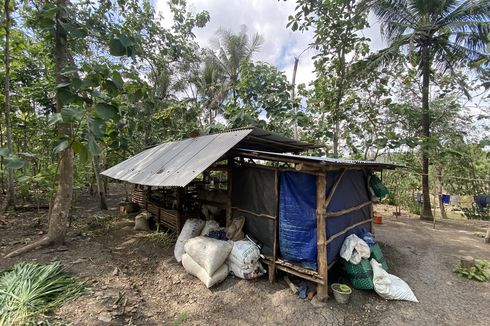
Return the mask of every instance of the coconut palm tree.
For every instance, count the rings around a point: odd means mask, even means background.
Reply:
[[[243,25],[241,30],[238,34],[234,34],[232,31],[224,29],[219,29],[217,33],[217,38],[213,40],[212,44],[216,51],[209,51],[209,54],[212,61],[222,72],[226,76],[228,88],[232,93],[232,98],[234,102],[237,99],[236,88],[239,79],[242,63],[250,61],[254,53],[258,51],[263,42],[263,38],[258,34],[254,34],[251,38],[247,33],[247,29]]]
[[[490,1],[486,0],[366,0],[365,2],[379,19],[383,36],[388,41],[389,47],[380,51],[370,58],[371,63],[386,63],[390,61],[401,51],[409,54],[417,63],[422,82],[421,122],[423,140],[422,147],[422,173],[423,207],[421,218],[432,219],[429,189],[429,141],[431,134],[431,127],[429,101],[429,94],[433,68],[451,72],[456,67],[474,68],[488,63],[489,54],[487,46],[489,42],[490,24]]]

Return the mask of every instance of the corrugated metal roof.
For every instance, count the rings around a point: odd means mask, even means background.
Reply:
[[[257,154],[258,157],[262,156],[265,160],[267,156],[268,157],[273,157],[278,159],[282,158],[295,160],[299,161],[324,162],[333,165],[345,166],[348,165],[356,165],[369,166],[389,169],[393,169],[397,167],[401,167],[403,166],[391,163],[378,162],[376,161],[354,160],[321,157],[290,154],[270,152],[236,148],[237,153],[245,153],[244,157],[248,153],[253,154]]]
[[[210,135],[203,136],[162,144],[144,151],[102,172],[101,174],[113,178],[137,184],[152,186],[185,186],[215,162],[248,135],[252,132],[252,129],[241,129]]]

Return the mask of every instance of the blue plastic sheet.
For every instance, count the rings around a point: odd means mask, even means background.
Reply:
[[[280,180],[279,209],[279,246],[282,257],[287,260],[312,269],[317,269],[316,204],[316,177],[308,174],[290,171],[281,173]],[[361,234],[363,230],[371,231],[370,214],[370,208],[367,206],[359,210],[340,216],[327,219],[326,227],[327,239],[350,226],[363,221],[366,222],[338,237],[327,245],[327,260],[329,264],[337,258],[344,239],[352,233]],[[366,178],[362,171],[346,171],[326,211],[337,211],[359,205],[369,200]],[[327,195],[331,190],[339,172],[332,171],[327,174]]]

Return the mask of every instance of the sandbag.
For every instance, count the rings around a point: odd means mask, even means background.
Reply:
[[[135,221],[134,230],[147,231],[149,231],[150,230],[149,221],[151,217],[151,213],[147,212],[142,212],[135,217]]]
[[[256,262],[255,264],[250,265],[249,264],[247,268],[243,268],[243,267],[236,264],[229,260],[228,259],[227,264],[231,273],[235,276],[239,278],[246,279],[254,279],[259,277],[265,274],[266,272],[261,263],[260,262]]]
[[[187,240],[184,246],[185,252],[210,275],[212,275],[221,267],[228,257],[231,250],[232,250],[233,244],[229,242],[201,236],[200,236]]]
[[[200,234],[201,236],[205,236],[209,234],[209,232],[219,230],[220,228],[219,223],[214,220],[207,220]]]
[[[203,268],[188,255],[184,254],[182,257],[182,262],[183,266],[188,273],[195,276],[205,284],[207,288],[209,288],[223,281],[227,276],[229,272],[228,265],[224,264],[218,268],[218,269],[213,275],[209,275],[204,268]]]
[[[370,261],[373,271],[373,278],[374,290],[383,298],[389,300],[402,300],[414,302],[419,302],[407,283],[398,277],[394,275],[390,274],[383,269],[381,264],[374,259]]]
[[[188,240],[201,234],[201,232],[205,224],[205,221],[198,219],[192,218],[194,219],[188,219],[185,223],[175,245],[174,252],[175,259],[180,263],[182,259],[182,255],[185,253],[184,248],[184,243]]]
[[[257,246],[248,240],[243,240],[239,241],[235,241],[233,244],[233,247],[228,257],[228,261],[229,261],[242,268],[246,268],[257,263],[260,258],[260,251]]]
[[[340,252],[340,256],[346,260],[352,262],[350,263],[356,264],[360,263],[361,259],[370,257],[370,249],[367,243],[356,235],[352,234],[345,239],[342,245]]]
[[[227,229],[227,231],[226,235],[229,240],[235,241],[243,239],[245,236],[242,230],[243,227],[245,222],[245,217],[241,216],[243,217],[234,218],[231,223]]]

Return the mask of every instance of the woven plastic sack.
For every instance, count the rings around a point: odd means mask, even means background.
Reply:
[[[198,219],[188,219],[185,223],[175,245],[174,252],[175,259],[180,263],[182,259],[182,255],[185,253],[184,248],[184,243],[188,240],[201,234],[201,232],[205,224],[205,221]]]
[[[213,275],[224,263],[228,257],[233,246],[234,245],[230,242],[215,239],[207,237],[200,236],[188,240],[184,246],[185,252],[210,275]]]
[[[372,267],[373,273],[373,278],[374,290],[383,298],[389,300],[401,300],[414,302],[418,302],[418,301],[413,292],[405,281],[394,275],[387,273],[382,267],[375,259],[371,259],[370,263]]]
[[[365,258],[369,258],[371,253],[369,247],[364,240],[360,239],[357,235],[352,234],[346,238],[343,243],[340,252],[340,256],[347,261],[349,261],[354,264],[360,263],[361,259]]]
[[[207,220],[200,234],[201,236],[205,236],[209,234],[209,232],[217,230],[221,229],[220,228],[219,223],[214,220]]]
[[[245,279],[249,279],[248,280],[257,278],[265,274],[266,272],[261,263],[259,262],[255,262],[257,263],[250,265],[246,265],[249,267],[245,268],[244,268],[228,260],[227,262],[230,272],[235,276],[239,278]]]
[[[228,260],[229,261],[244,269],[250,268],[249,267],[256,264],[260,258],[260,251],[255,244],[248,240],[243,240],[239,241],[236,241],[233,243],[233,247],[229,255]]]
[[[213,275],[209,275],[204,268],[203,268],[188,255],[184,254],[182,257],[182,263],[186,271],[192,275],[196,276],[200,280],[205,284],[207,288],[209,288],[215,285],[220,283],[225,280],[229,272],[228,266],[224,263]]]

